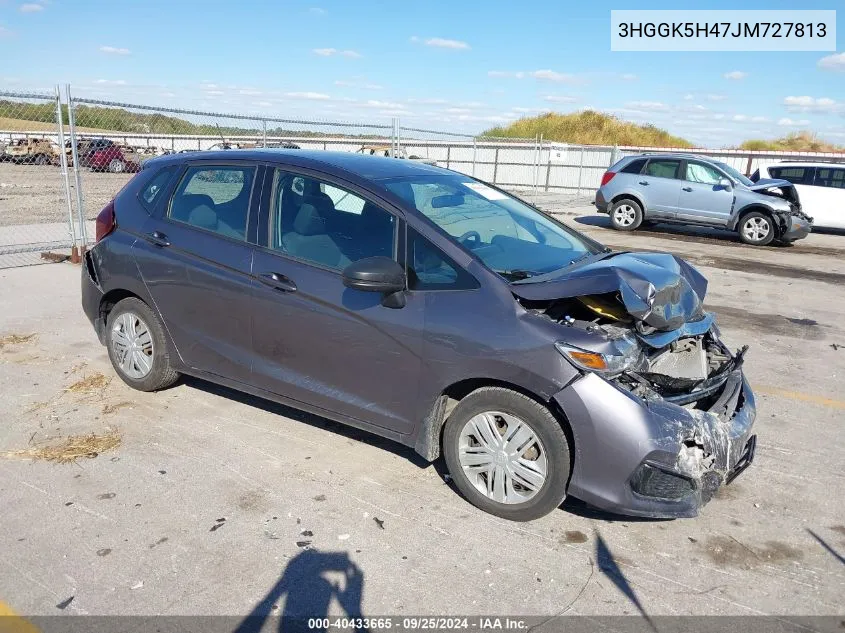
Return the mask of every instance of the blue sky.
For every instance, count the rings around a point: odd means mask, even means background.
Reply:
[[[89,0],[0,0],[0,90],[49,90],[56,83],[70,82],[78,96],[132,103],[194,108],[216,111],[387,123],[396,115],[406,125],[472,133],[541,111],[570,112],[585,108],[598,109],[635,122],[650,122],[704,146],[732,146],[749,137],[772,137],[809,128],[828,140],[845,144],[845,55],[841,41],[837,53],[802,52],[776,53],[733,52],[705,53],[610,52],[610,9],[677,9],[677,3],[651,0],[603,2],[434,0],[393,2],[326,0],[227,0],[132,0],[104,2]],[[744,0],[742,6],[719,0],[695,8],[796,9],[796,2]],[[809,9],[842,9],[842,0],[821,0]]]

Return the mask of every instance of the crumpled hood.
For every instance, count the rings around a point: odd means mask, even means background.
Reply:
[[[746,187],[752,191],[760,191],[775,187],[780,188],[793,188],[793,183],[782,179],[761,179],[753,184]]]
[[[703,316],[702,305],[708,282],[698,271],[685,261],[667,253],[636,253],[622,252],[610,255],[600,260],[562,272],[559,276],[540,282],[517,282],[511,284],[511,290],[518,297],[525,300],[550,300],[617,292],[629,315],[660,331],[675,330],[688,321],[697,320]]]

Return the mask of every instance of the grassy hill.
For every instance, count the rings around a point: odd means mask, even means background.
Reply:
[[[814,133],[807,131],[802,131],[793,133],[778,139],[767,140],[759,139],[751,139],[744,142],[739,146],[740,149],[753,150],[784,151],[836,152],[845,152],[845,146],[838,146],[819,139]]]
[[[640,125],[620,120],[613,116],[589,110],[569,114],[545,113],[538,116],[522,118],[504,127],[495,127],[482,133],[487,136],[532,138],[539,134],[546,140],[579,144],[647,146],[652,147],[692,147],[691,143],[682,138],[674,136],[665,131],[650,124]]]

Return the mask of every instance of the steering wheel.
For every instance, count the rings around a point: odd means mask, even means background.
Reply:
[[[481,237],[479,233],[474,230],[470,230],[461,235],[457,240],[462,244],[463,244],[471,239],[474,241],[476,246],[481,245]]]

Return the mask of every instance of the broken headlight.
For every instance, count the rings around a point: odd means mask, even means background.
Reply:
[[[614,341],[615,353],[601,353],[576,347],[564,342],[558,342],[554,345],[558,351],[574,365],[581,370],[592,371],[608,375],[614,375],[624,372],[637,364],[641,356],[641,349],[633,338],[623,337]]]

